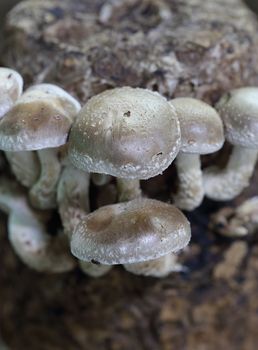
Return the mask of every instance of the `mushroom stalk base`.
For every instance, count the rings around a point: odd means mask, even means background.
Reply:
[[[97,278],[102,276],[106,274],[112,269],[112,265],[95,264],[91,262],[81,261],[79,261],[79,265],[82,271],[86,274],[92,277]]]
[[[117,178],[118,199],[119,202],[124,202],[132,200],[141,196],[140,181],[141,180],[135,179],[131,179]]]
[[[193,210],[198,207],[201,203],[204,197],[203,178],[202,174],[200,158],[199,154],[193,154],[180,152],[176,159],[176,165],[178,176],[178,180],[179,182],[178,187],[178,191],[173,197],[175,205],[181,209],[188,210]]]
[[[181,271],[185,268],[177,262],[177,255],[172,253],[171,253],[164,256],[154,260],[151,260],[137,263],[129,264],[124,264],[125,269],[128,271],[137,275],[140,275],[156,277],[161,278],[167,276],[169,273],[174,272],[179,272]]]
[[[221,170],[216,167],[212,167],[208,168],[204,171],[204,183],[205,193],[208,198],[215,200],[232,200],[242,192],[249,184],[250,179],[253,173],[257,159],[258,151],[254,149],[245,148],[238,146],[234,146],[227,165],[225,169]]]

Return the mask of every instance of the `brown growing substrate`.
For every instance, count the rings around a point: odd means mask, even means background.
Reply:
[[[258,252],[257,237],[251,236],[242,240],[226,239],[209,230],[208,225],[212,213],[226,205],[236,205],[252,195],[257,195],[258,170],[250,187],[232,203],[218,203],[205,200],[201,207],[188,215],[192,225],[193,238],[189,248],[180,255],[180,261],[189,269],[183,273],[171,275],[163,280],[138,277],[128,273],[120,267],[116,267],[106,276],[96,280],[85,276],[79,269],[68,274],[58,275],[39,274],[28,269],[14,255],[7,240],[5,216],[1,216],[0,250],[0,330],[10,349],[19,350],[100,349],[125,350],[129,349],[202,350],[224,349],[231,350],[256,350],[258,346]],[[257,84],[258,62],[257,25],[251,14],[236,0],[220,1],[165,1],[171,9],[173,17],[169,22],[155,16],[155,5],[147,6],[150,1],[123,1],[132,4],[126,8],[127,17],[123,6],[114,12],[113,23],[100,24],[96,19],[104,0],[93,1],[55,1],[46,3],[39,16],[37,11],[31,16],[27,7],[9,18],[7,42],[8,49],[2,57],[4,63],[19,70],[29,84],[38,76],[44,77],[44,81],[58,83],[84,101],[89,97],[109,87],[127,85],[140,86],[159,89],[166,97],[183,95],[195,96],[214,103],[224,91],[238,86]],[[171,166],[163,175],[143,183],[144,192],[151,197],[167,200],[170,192],[169,185],[175,182],[175,170]],[[84,21],[81,17],[86,8],[92,15],[92,21]],[[81,29],[78,23],[83,22],[88,28]],[[93,38],[91,36],[94,31],[100,33]],[[31,1],[36,5],[44,2]],[[207,162],[212,162],[213,157],[209,157]]]

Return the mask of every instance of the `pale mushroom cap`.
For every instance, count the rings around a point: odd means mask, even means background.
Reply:
[[[181,141],[182,143],[180,151],[188,153],[209,154],[217,151],[222,147],[224,140],[223,124],[221,119],[216,110],[203,101],[192,98],[179,97],[170,101],[171,105],[175,108],[180,124],[181,132]]]
[[[243,88],[235,89],[223,96],[216,107],[222,118],[224,123],[226,139],[233,145],[237,145],[249,148],[258,148],[258,87],[245,87]]]
[[[187,245],[190,239],[190,224],[180,210],[173,206],[156,200],[140,198],[129,202],[105,206],[86,216],[76,228],[71,239],[71,252],[78,258],[82,260],[89,261],[93,260],[105,264],[119,264],[132,263],[154,259],[158,258],[171,252],[175,252],[181,249]]]
[[[38,149],[58,147],[64,144],[67,140],[68,133],[74,118],[80,109],[80,105],[75,99],[60,88],[49,84],[42,84],[33,86],[26,91],[15,104],[13,108],[5,115],[0,122],[0,149],[8,151],[38,150]]]
[[[106,91],[90,99],[82,109],[72,127],[69,139],[69,155],[72,163],[77,167],[87,171],[108,174],[119,177],[146,179],[158,175],[167,168],[177,155],[180,145],[180,132],[179,123],[174,110],[162,96],[149,90],[138,88],[123,87]]]
[[[15,102],[20,96],[22,92],[23,86],[23,79],[19,73],[11,69],[7,68],[0,67],[0,118],[2,118],[10,109]]]

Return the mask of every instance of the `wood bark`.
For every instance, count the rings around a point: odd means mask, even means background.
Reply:
[[[206,200],[197,210],[187,214],[192,225],[192,240],[189,248],[180,255],[179,260],[187,268],[184,272],[172,274],[164,279],[145,278],[133,275],[116,266],[105,276],[99,279],[88,278],[79,269],[67,274],[55,275],[39,274],[25,267],[13,253],[8,242],[6,228],[6,217],[0,216],[0,332],[11,350],[53,350],[66,349],[105,350],[158,349],[171,350],[200,349],[256,350],[258,346],[258,253],[257,236],[253,235],[238,240],[226,238],[218,235],[214,226],[210,226],[211,215],[224,206],[237,206],[246,198],[258,194],[258,173],[257,169],[250,187],[234,201],[225,203]],[[91,96],[111,87],[128,85],[145,87],[159,91],[168,98],[175,96],[195,96],[211,103],[216,102],[223,92],[239,86],[258,84],[258,35],[256,17],[238,0],[163,0],[126,0],[122,1],[86,0],[25,1],[11,12],[7,20],[5,34],[6,42],[1,58],[3,63],[18,70],[24,77],[27,84],[44,81],[59,84],[84,102]],[[172,165],[163,175],[141,183],[144,193],[150,197],[166,200],[170,198],[171,184],[175,183],[175,169]],[[228,156],[227,146],[219,155],[206,157],[204,164],[219,162]],[[91,200],[97,202],[102,190],[96,189]]]

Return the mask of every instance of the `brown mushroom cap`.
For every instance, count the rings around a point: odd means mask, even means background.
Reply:
[[[214,108],[213,108],[206,103],[202,101],[192,98],[179,97],[170,101],[176,110],[180,124],[181,132],[181,139],[182,145],[180,151],[187,153],[210,154],[220,149],[224,142],[223,124],[220,117]]]
[[[45,148],[52,148],[61,146],[66,142],[73,118],[80,109],[79,103],[71,96],[59,87],[49,84],[41,84],[33,86],[26,91],[16,103],[12,109],[8,112],[0,122],[0,149],[7,151],[37,150]]]
[[[145,179],[158,175],[169,166],[178,153],[180,145],[180,130],[178,121],[174,110],[165,99],[157,93],[148,90],[137,88],[123,87],[106,91],[90,99],[82,109],[72,127],[69,142],[69,155],[72,163],[77,167],[90,172],[104,173],[119,177]]]
[[[175,252],[181,249],[187,245],[190,239],[190,224],[180,210],[173,206],[156,200],[140,198],[129,202],[105,206],[86,216],[77,226],[72,236],[71,243],[71,252],[78,258],[82,260],[89,261],[93,260],[105,264],[119,264],[134,263],[158,258],[171,252]]]
[[[226,138],[231,144],[250,148],[258,148],[258,87],[245,87],[243,88],[235,89],[223,96],[216,107],[222,118],[224,123]]]
[[[10,109],[15,102],[20,96],[22,92],[23,86],[23,80],[20,74],[12,69],[0,67],[0,118],[2,118]]]

